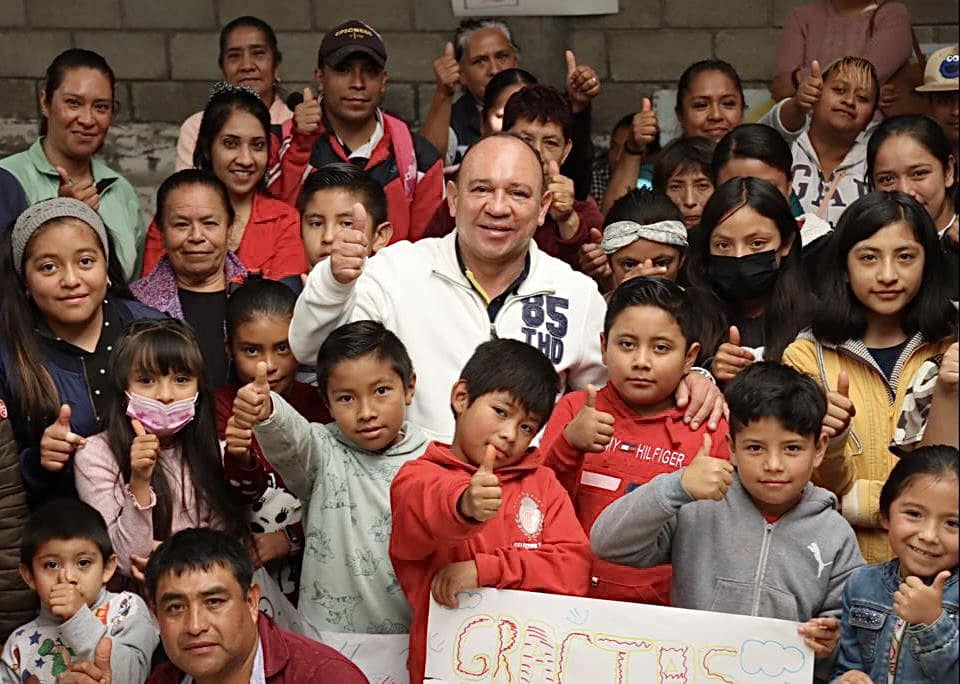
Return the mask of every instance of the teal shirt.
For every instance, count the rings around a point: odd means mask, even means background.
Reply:
[[[141,216],[138,198],[133,186],[123,177],[93,157],[91,161],[93,178],[99,192],[100,202],[98,211],[113,239],[113,248],[128,280],[133,280],[139,277],[146,234],[146,227]],[[0,166],[15,176],[20,183],[30,204],[57,197],[61,178],[44,154],[41,136],[28,149],[0,160]]]

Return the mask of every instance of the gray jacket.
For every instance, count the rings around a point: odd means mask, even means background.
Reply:
[[[836,510],[836,497],[828,491],[808,483],[800,502],[774,523],[767,523],[736,476],[723,501],[694,501],[680,483],[683,470],[659,476],[611,504],[597,519],[591,531],[591,544],[599,557],[638,568],[673,563],[671,602],[673,606],[804,622],[816,616],[840,616],[843,584],[853,570],[864,565],[853,529]]]

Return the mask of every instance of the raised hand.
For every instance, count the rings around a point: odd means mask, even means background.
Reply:
[[[944,354],[940,366],[938,378],[938,382],[951,389],[955,392],[960,384],[960,347],[958,347],[958,342],[953,342]]]
[[[70,176],[64,168],[57,166],[56,168],[57,172],[60,177],[60,183],[58,189],[58,196],[74,198],[85,203],[96,211],[99,209],[99,195],[95,184],[91,175],[88,180],[78,181]]]
[[[692,461],[682,469],[681,482],[685,490],[696,500],[714,500],[719,501],[723,499],[733,479],[732,475],[734,467],[729,461],[709,456],[712,445],[712,439],[709,433],[704,433],[702,445]]]
[[[147,433],[139,420],[132,418],[131,423],[135,436],[131,444],[130,452],[131,472],[131,478],[144,483],[150,483],[160,452],[160,443],[157,435]]]
[[[502,504],[502,492],[499,479],[494,473],[496,454],[496,449],[491,445],[487,445],[484,455],[476,471],[472,477],[468,488],[461,497],[459,507],[462,514],[479,522],[483,522],[496,516]]]
[[[57,680],[57,684],[112,684],[111,660],[112,642],[110,637],[105,636],[100,639],[95,650],[93,662],[74,659],[68,666],[68,670],[60,675]]]
[[[468,560],[449,564],[439,570],[432,580],[431,587],[431,592],[435,600],[442,605],[455,609],[459,607],[459,602],[456,595],[460,590],[478,588],[478,569],[474,560]]]
[[[70,421],[71,417],[71,408],[67,403],[60,406],[58,417],[55,422],[48,426],[43,432],[40,443],[40,463],[44,469],[53,472],[57,472],[63,469],[76,449],[85,444],[85,439],[71,431]]]
[[[571,102],[572,109],[575,113],[583,111],[600,92],[601,86],[600,80],[594,69],[586,65],[578,65],[574,52],[566,49],[565,53],[566,71],[566,89]]]
[[[322,117],[321,104],[308,86],[303,89],[303,101],[297,105],[294,111],[294,119],[296,128],[300,133],[307,134],[312,134],[318,130]]]
[[[798,625],[798,634],[804,637],[804,643],[813,651],[816,658],[824,658],[829,656],[836,650],[840,637],[840,623],[838,619],[833,617],[816,617]]]
[[[812,60],[810,67],[810,73],[799,85],[795,97],[800,110],[806,115],[810,113],[821,97],[823,88],[823,80],[820,65],[817,60]]]
[[[612,272],[607,255],[603,251],[600,246],[603,235],[602,231],[597,228],[589,228],[590,241],[581,245],[578,256],[579,270],[595,280],[603,286],[613,285],[609,282],[612,276]]]
[[[269,383],[267,379],[267,363],[260,360],[257,364],[254,380],[241,388],[237,393],[234,402],[232,419],[236,428],[248,430],[269,417],[273,410]]]
[[[450,42],[446,42],[444,48],[444,52],[442,56],[436,59],[433,63],[433,69],[438,89],[450,96],[455,94],[457,86],[460,82],[460,69],[459,64],[455,57],[454,45]]]
[[[86,602],[84,597],[78,587],[67,579],[65,568],[61,567],[58,572],[57,581],[51,588],[48,603],[51,613],[63,621],[70,620]]]
[[[352,227],[344,228],[337,232],[331,250],[330,260],[332,273],[335,279],[342,284],[347,284],[356,280],[362,273],[365,261],[369,251],[369,244],[367,236],[368,217],[362,204],[354,203],[352,210]]]
[[[226,424],[224,436],[225,436],[225,453],[229,456],[238,459],[244,467],[252,467],[253,460],[251,452],[253,433],[252,428],[242,428],[238,426],[233,415],[231,415]]]
[[[751,351],[741,346],[741,337],[737,326],[730,326],[728,341],[720,345],[711,365],[711,372],[718,381],[729,382],[748,366],[755,362],[755,357]]]
[[[849,426],[856,412],[853,402],[849,398],[850,385],[848,375],[844,370],[839,372],[836,391],[828,391],[827,395],[828,403],[828,409],[823,421],[823,433],[827,435],[829,439],[833,439],[844,432]]]
[[[573,180],[560,174],[559,167],[556,161],[551,160],[547,162],[547,188],[552,194],[552,200],[549,211],[551,217],[558,223],[566,222],[574,211],[574,185]]]
[[[650,99],[646,97],[642,99],[641,110],[634,115],[631,124],[631,139],[627,151],[632,154],[643,154],[648,146],[655,140],[659,132],[658,120]]]
[[[596,409],[596,403],[597,389],[592,385],[587,385],[585,402],[576,416],[564,429],[565,436],[570,444],[580,451],[601,452],[610,442],[614,433],[614,417],[610,414]]]
[[[898,616],[909,624],[920,625],[931,625],[937,621],[943,612],[942,606],[944,587],[951,574],[949,570],[942,570],[934,579],[931,585],[927,586],[921,579],[915,576],[908,576],[893,595],[893,610]]]

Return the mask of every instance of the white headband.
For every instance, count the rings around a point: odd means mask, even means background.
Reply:
[[[601,247],[605,254],[611,254],[641,238],[655,242],[684,248],[688,247],[687,230],[682,222],[674,220],[667,220],[649,224],[642,224],[632,221],[618,221],[605,227]]]

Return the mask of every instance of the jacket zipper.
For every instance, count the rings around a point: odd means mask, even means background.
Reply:
[[[498,339],[496,327],[496,322],[501,318],[501,314],[513,303],[531,297],[551,294],[556,291],[551,289],[538,291],[522,294],[515,294],[508,297],[504,302],[500,310],[494,320],[489,322],[490,340]],[[470,293],[473,300],[479,307],[482,312],[485,319],[489,321],[489,315],[480,295],[473,289],[437,270],[432,270],[434,274],[450,283],[468,291]]]
[[[761,548],[760,555],[754,581],[755,586],[754,595],[751,612],[751,616],[758,616],[760,597],[762,587],[762,583],[765,577],[765,573],[770,540],[775,523],[765,523],[764,534]]]

